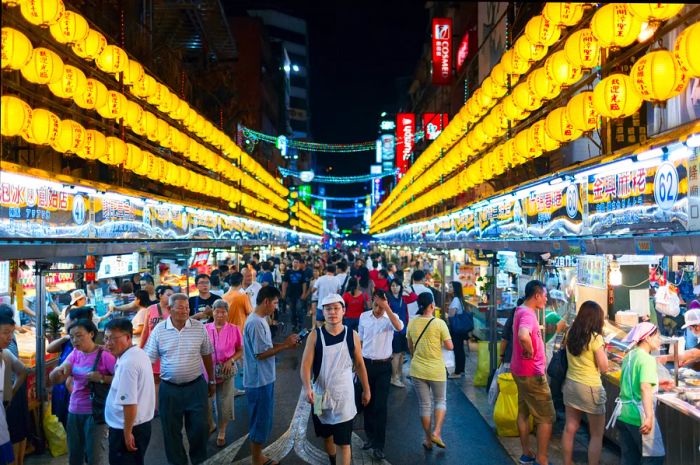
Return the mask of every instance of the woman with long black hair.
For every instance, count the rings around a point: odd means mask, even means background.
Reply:
[[[469,333],[460,331],[450,325],[450,332],[454,346],[455,366],[455,372],[449,377],[454,378],[458,378],[464,375],[466,359],[464,347],[464,343],[468,339]],[[452,318],[465,312],[468,312],[464,304],[464,299],[462,285],[461,281],[452,281],[452,290],[453,298],[448,309],[448,317]]]
[[[414,292],[409,294],[405,292],[402,282],[398,279],[393,279],[390,284],[390,291],[387,295],[388,303],[391,309],[399,318],[404,323],[404,328],[400,331],[394,331],[392,343],[392,374],[390,383],[396,387],[405,388],[405,385],[402,380],[403,376],[402,369],[404,361],[405,353],[408,349],[406,334],[406,330],[409,321],[408,314],[408,303],[416,302],[417,298]]]

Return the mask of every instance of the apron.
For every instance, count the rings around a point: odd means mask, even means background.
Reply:
[[[338,424],[351,420],[356,416],[357,412],[354,400],[354,389],[352,369],[353,362],[348,349],[347,339],[352,333],[344,326],[345,336],[344,341],[327,347],[323,331],[319,331],[321,337],[323,356],[319,374],[313,385],[315,399],[314,406],[314,412],[323,424]]]
[[[663,438],[659,426],[658,421],[654,421],[654,429],[647,434],[641,434],[642,444],[642,457],[661,457],[665,456],[665,450],[663,442]],[[645,419],[645,414],[642,402],[631,399],[623,401],[619,396],[615,401],[615,408],[614,408],[606,428],[607,429],[615,426],[616,422],[622,411],[623,404],[635,404],[639,412],[642,423]],[[655,413],[657,400],[655,396],[652,403]],[[627,356],[637,356],[634,352]],[[658,388],[655,388],[654,397],[658,391]],[[628,365],[632,363],[632,360],[629,360]],[[627,383],[631,382],[628,376]]]

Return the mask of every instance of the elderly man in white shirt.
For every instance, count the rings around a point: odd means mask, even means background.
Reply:
[[[371,312],[365,312],[360,316],[359,325],[359,335],[362,342],[362,353],[367,372],[372,397],[364,412],[364,425],[367,439],[362,449],[367,450],[372,449],[374,458],[382,461],[385,457],[384,451],[387,410],[387,398],[390,387],[392,351],[392,342],[395,331],[401,331],[405,325],[391,309],[388,303],[386,293],[378,288],[374,293],[374,298]]]
[[[143,465],[145,455],[151,438],[151,422],[154,416],[155,404],[155,387],[150,359],[142,349],[133,345],[132,335],[133,331],[132,323],[127,318],[119,318],[110,321],[105,327],[105,348],[117,358],[114,375],[106,401],[105,410],[105,420],[109,428],[109,464],[114,465]]]
[[[253,275],[250,269],[246,267],[241,270],[243,277],[243,282],[241,287],[240,292],[247,294],[251,302],[251,307],[254,309],[257,305],[257,297],[258,293],[262,287],[262,285],[253,279]]]

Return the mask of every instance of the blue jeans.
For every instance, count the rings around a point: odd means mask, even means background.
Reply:
[[[105,462],[104,458],[107,456],[107,446],[106,437],[107,425],[103,424],[99,425],[95,423],[92,414],[76,414],[68,412],[66,431],[70,465],[83,465],[87,457],[87,465],[100,464]]]
[[[263,444],[267,442],[271,433],[274,408],[274,382],[260,387],[246,387],[246,396],[248,404],[249,420],[249,437],[251,441],[257,444]]]

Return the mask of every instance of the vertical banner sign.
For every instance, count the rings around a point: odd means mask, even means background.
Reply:
[[[382,134],[380,138],[381,142],[381,157],[382,169],[384,172],[388,172],[393,171],[394,167],[395,151],[396,140],[394,134]]]
[[[412,152],[414,148],[415,124],[415,115],[412,113],[398,113],[397,118],[396,155],[396,167],[398,170],[398,180],[404,175],[408,169]]]
[[[456,68],[458,73],[462,71],[463,67],[467,61],[468,58],[473,54],[473,50],[470,50],[470,35],[475,35],[475,31],[466,31],[462,38],[456,54]]]
[[[432,59],[433,63],[432,72],[432,83],[436,85],[447,85],[451,83],[452,55],[452,19],[448,18],[434,18],[432,24]]]
[[[422,125],[426,140],[435,140],[448,123],[448,113],[424,113],[422,117]]]

